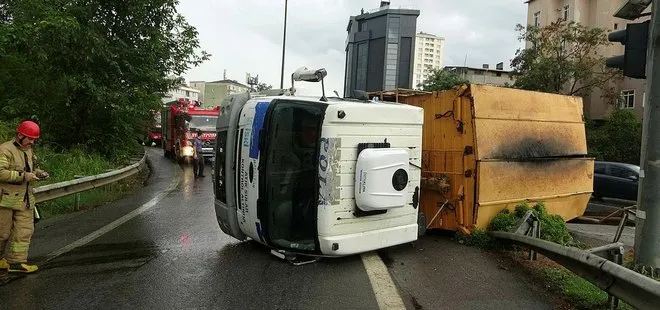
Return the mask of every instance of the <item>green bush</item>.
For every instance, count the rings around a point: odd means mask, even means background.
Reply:
[[[496,248],[498,244],[497,244],[496,240],[491,237],[488,233],[488,231],[484,229],[476,228],[468,235],[463,234],[459,232],[455,235],[459,243],[471,246],[474,246],[486,249],[491,249]]]
[[[508,209],[501,210],[496,217],[491,222],[489,226],[489,230],[494,231],[502,231],[513,232],[521,224],[523,216],[530,210],[533,210],[533,214],[538,217],[541,230],[541,239],[564,245],[568,244],[572,241],[572,237],[564,220],[560,215],[549,215],[543,203],[539,202],[531,209],[528,204],[524,203],[517,206],[512,214]]]
[[[533,209],[526,203],[524,203],[515,207],[515,216],[518,218],[522,218],[527,212],[528,211]]]
[[[512,213],[507,209],[504,209],[492,220],[490,224],[488,229],[491,231],[513,231],[518,225],[517,212],[516,214]]]
[[[4,143],[6,141],[10,140],[14,134],[13,128],[10,127],[8,123],[2,122],[0,122],[0,143]]]
[[[620,162],[628,163],[638,165],[640,160],[642,128],[642,124],[631,110],[619,109],[612,113],[612,115],[600,126],[592,121],[588,121],[586,125],[587,143],[589,155],[594,157],[598,160]]]

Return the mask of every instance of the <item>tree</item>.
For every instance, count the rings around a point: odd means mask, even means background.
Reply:
[[[587,141],[590,155],[595,157],[600,160],[629,163],[637,165],[640,163],[642,127],[642,123],[636,117],[632,111],[625,109],[618,109],[612,113],[602,126],[596,126],[591,122],[587,122]]]
[[[114,1],[92,0],[23,0],[7,2],[3,8],[4,12],[11,12],[11,20],[0,24],[0,120],[36,118],[42,126],[45,142],[64,147],[79,145],[90,151],[100,152],[110,158],[126,153],[135,146],[133,137],[143,134],[152,115],[150,111],[160,107],[162,97],[177,81],[167,77],[179,76],[191,67],[199,64],[211,56],[204,51],[198,52],[199,44],[196,31],[176,10],[177,0],[120,0]]]
[[[425,91],[439,91],[452,89],[459,85],[463,84],[467,84],[470,82],[468,80],[453,72],[446,71],[441,69],[433,69],[428,79],[425,80],[423,84],[418,85]]]
[[[11,14],[9,10],[9,2],[14,0],[0,0],[0,23],[10,23],[11,21]]]
[[[519,24],[515,27],[520,33],[519,40],[527,42],[529,47],[525,49],[519,49],[511,63],[514,72],[517,76],[514,86],[523,89],[580,96],[590,94],[593,89],[601,89],[609,100],[614,103],[615,98],[610,98],[612,83],[622,77],[621,73],[615,69],[605,67],[605,58],[597,52],[609,44],[607,37],[607,30],[599,28],[587,28],[577,23],[560,20],[542,28],[530,26],[526,28]]]
[[[256,85],[255,88],[257,91],[261,91],[268,90],[272,89],[272,86],[266,83],[260,83]]]

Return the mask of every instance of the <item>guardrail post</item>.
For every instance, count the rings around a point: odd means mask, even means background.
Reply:
[[[624,249],[624,245],[618,241],[613,243],[594,248],[587,250],[589,252],[607,259],[621,266],[623,262]],[[608,301],[609,309],[613,310],[618,308],[619,303],[619,299],[615,296],[608,292]],[[627,218],[625,215],[623,220]],[[625,223],[625,221],[621,222]]]
[[[532,210],[528,210],[524,216],[520,225],[517,229],[515,233],[533,237],[534,238],[540,238],[540,223],[538,217],[534,214]],[[529,256],[528,260],[537,260],[537,253],[534,249],[530,249]]]
[[[532,220],[532,229],[530,233],[531,236],[535,238],[540,239],[540,223],[538,219],[539,218],[533,217]],[[537,258],[537,251],[533,250],[530,250],[529,260],[536,260]]]
[[[101,188],[100,189],[104,192],[112,192],[114,190],[116,181],[112,183],[106,185]],[[112,169],[107,169],[105,172],[107,173],[113,171]]]
[[[624,209],[622,216],[622,217],[615,233],[614,239],[613,242],[614,243],[618,242],[622,234],[628,220],[629,214],[626,209],[625,211]]]
[[[79,192],[74,195],[74,211],[79,211],[80,205],[80,192]],[[84,177],[86,176],[78,175],[74,175],[74,179],[79,179]]]

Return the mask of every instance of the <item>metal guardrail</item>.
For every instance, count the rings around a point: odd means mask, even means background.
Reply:
[[[596,254],[597,253],[612,250],[623,245],[614,244],[587,251],[571,247],[563,246],[547,241],[517,233],[501,232],[489,232],[493,237],[510,241],[534,251],[538,252],[558,263],[587,280],[609,294],[617,297],[638,309],[657,309],[660,302],[660,282],[633,271]]]
[[[139,168],[146,160],[147,153],[145,152],[140,161],[126,167],[108,172],[102,174],[84,177],[68,181],[45,185],[33,189],[37,203],[43,202],[78,193],[92,189],[118,181],[130,176],[138,172]]]

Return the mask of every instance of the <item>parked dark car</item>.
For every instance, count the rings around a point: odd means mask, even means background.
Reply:
[[[635,201],[637,200],[638,186],[640,167],[635,165],[623,163],[611,162],[602,162],[596,161],[594,171],[594,189],[593,196],[598,199],[606,197]]]

